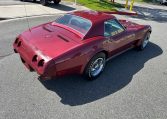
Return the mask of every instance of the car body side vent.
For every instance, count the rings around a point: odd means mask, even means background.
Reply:
[[[49,32],[53,32],[53,31],[45,26],[43,26],[43,29]]]
[[[62,36],[58,35],[58,37],[67,42],[69,42],[69,40],[68,40]]]

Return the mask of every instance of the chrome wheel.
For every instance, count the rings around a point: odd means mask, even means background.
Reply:
[[[103,70],[105,66],[106,60],[106,54],[102,53],[104,52],[99,52],[101,53],[98,53],[91,58],[84,70],[83,75],[84,75],[86,79],[90,80],[94,80],[98,78],[103,71]]]
[[[150,35],[150,34],[149,32],[143,41],[142,48],[145,48],[147,45],[149,41]]]
[[[105,62],[104,58],[99,58],[95,60],[90,67],[89,75],[95,77],[101,73],[104,67],[105,63]]]

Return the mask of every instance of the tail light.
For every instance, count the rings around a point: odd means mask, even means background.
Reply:
[[[44,64],[44,60],[42,58],[38,63],[38,67],[42,67]]]
[[[21,42],[20,40],[17,46],[20,47],[21,46]]]
[[[17,44],[19,40],[19,38],[16,38],[15,42],[13,43]]]

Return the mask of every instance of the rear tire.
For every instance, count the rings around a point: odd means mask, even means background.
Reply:
[[[84,72],[84,76],[89,80],[93,80],[97,78],[102,73],[105,66],[106,61],[106,57],[104,53],[102,52],[97,54],[89,61],[89,62],[86,67]]]
[[[47,6],[48,2],[48,0],[40,0],[40,2],[43,6]]]

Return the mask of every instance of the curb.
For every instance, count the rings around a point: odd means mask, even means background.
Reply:
[[[62,13],[55,13],[51,14],[47,14],[35,15],[24,16],[10,17],[2,18],[4,17],[1,18],[0,16],[0,20],[4,20],[13,19],[26,18],[39,17],[46,16],[60,14],[64,14]]]
[[[131,12],[119,11],[107,11],[103,13],[112,14],[124,15],[137,16],[138,15],[137,12]]]
[[[32,16],[24,17],[10,18],[2,18],[5,20],[0,20],[0,23],[8,22],[13,21],[22,20],[28,18],[28,19],[39,18],[46,17],[50,17],[58,15],[62,14],[61,13],[59,14],[52,14],[38,15]],[[2,19],[1,17],[0,19]]]

